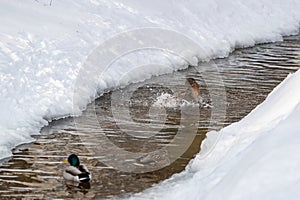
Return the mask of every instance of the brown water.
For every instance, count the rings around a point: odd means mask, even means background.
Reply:
[[[224,83],[226,94],[225,120],[222,121],[222,108],[216,118],[212,118],[213,112],[216,107],[213,102],[211,89],[208,85],[207,78],[201,71],[208,64],[167,75],[153,78],[141,84],[134,84],[121,90],[121,96],[117,96],[119,91],[108,93],[96,100],[94,104],[90,105],[81,117],[64,119],[52,122],[49,126],[42,129],[41,134],[34,143],[21,146],[14,151],[12,158],[5,160],[0,168],[0,199],[7,199],[90,199],[100,199],[123,195],[128,193],[141,191],[162,180],[166,179],[175,173],[182,171],[190,160],[200,151],[200,145],[208,130],[215,130],[241,119],[266,98],[267,94],[290,73],[299,70],[300,36],[287,37],[284,42],[262,45],[236,51],[228,58],[215,60]],[[187,77],[193,77],[200,86],[203,100],[214,107],[193,105],[166,109],[158,107],[156,111],[149,108],[160,94],[170,92],[170,88],[176,88],[177,93],[186,93],[187,89],[184,83]],[[92,171],[93,179],[90,185],[66,185],[61,176],[66,164],[62,164],[62,160],[66,158],[71,153],[77,153],[82,161]],[[173,162],[165,151],[164,147],[183,153]],[[222,81],[216,78],[213,87],[216,94],[222,92]],[[196,129],[185,129],[184,121],[188,122],[196,120]],[[132,92],[130,100],[122,102],[123,94]],[[130,119],[122,118],[127,107]],[[130,154],[138,155],[137,159],[125,157]],[[188,116],[182,113],[184,109],[189,112]],[[184,130],[185,135],[181,135],[180,130]],[[191,137],[191,142],[185,139]],[[158,84],[164,82],[168,84]],[[120,102],[116,101],[120,97]]]

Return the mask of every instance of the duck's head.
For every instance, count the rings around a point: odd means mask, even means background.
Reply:
[[[200,93],[200,87],[196,80],[193,78],[187,78],[187,82],[190,84],[191,88],[191,94],[190,94],[192,98],[196,101],[199,101]]]
[[[64,162],[68,162],[71,166],[77,167],[81,164],[80,163],[78,156],[74,154],[71,154],[66,161],[65,159]]]

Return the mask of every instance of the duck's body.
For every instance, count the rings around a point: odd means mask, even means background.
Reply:
[[[75,154],[71,154],[73,155],[70,155],[67,161],[64,162],[69,162],[71,166],[69,166],[64,170],[63,175],[64,179],[68,181],[72,181],[81,183],[82,182],[89,182],[91,179],[91,173],[90,173],[85,165],[80,165],[80,163],[78,158]]]
[[[91,175],[84,165],[80,165],[79,168],[72,166],[67,167],[64,172],[63,175],[64,179],[68,181],[81,182],[89,182],[91,179]]]

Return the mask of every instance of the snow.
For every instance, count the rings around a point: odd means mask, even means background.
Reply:
[[[262,104],[261,104],[242,120],[227,127],[218,132],[212,132],[208,133],[208,139],[205,140],[201,151],[197,156],[188,166],[184,172],[176,175],[169,179],[142,193],[132,196],[131,199],[210,199],[214,200],[219,199],[241,199],[245,200],[250,199],[298,199],[300,194],[299,189],[300,174],[298,169],[300,165],[298,157],[300,152],[299,145],[300,140],[298,136],[300,129],[299,121],[300,117],[300,93],[298,89],[300,82],[300,71],[288,76],[279,86],[277,86],[273,91]]]
[[[108,90],[127,85],[133,82],[142,81],[153,76],[168,73],[194,65],[199,61],[205,61],[219,57],[225,57],[236,48],[252,46],[258,43],[282,40],[282,36],[298,33],[300,18],[300,0],[251,0],[247,1],[239,0],[179,0],[165,1],[155,0],[151,1],[115,0],[110,1],[100,0],[77,0],[53,1],[51,7],[48,0],[1,0],[0,5],[0,110],[0,158],[10,156],[12,148],[19,144],[32,141],[31,135],[38,134],[40,129],[54,119],[74,115],[80,115],[82,110],[97,96]],[[203,157],[204,151],[190,164],[187,171],[177,177],[183,177],[185,186],[175,181],[170,191],[163,194],[172,196],[214,198],[209,195],[221,195],[222,185],[230,191],[233,199],[238,198],[232,189],[244,189],[252,183],[245,182],[246,178],[254,179],[261,176],[251,176],[251,172],[257,169],[257,164],[247,168],[247,173],[243,173],[238,166],[240,160],[244,159],[247,153],[257,159],[253,147],[261,148],[262,153],[276,143],[275,138],[269,141],[268,132],[274,129],[274,135],[281,135],[280,127],[275,128],[279,123],[286,124],[296,120],[299,98],[296,88],[299,71],[296,75],[291,76],[258,108],[245,119],[222,130],[218,142],[213,151]],[[180,35],[184,36],[198,45],[201,49],[193,48],[188,42],[181,44],[177,55],[159,48],[133,52],[116,45],[109,51],[119,53],[114,61],[103,58],[111,64],[108,70],[103,71],[101,80],[98,73],[92,73],[98,70],[97,66],[84,69],[88,57],[101,44],[109,44],[111,38],[125,31],[150,27],[174,31],[173,38],[158,34],[153,40],[147,41],[149,34],[139,40],[136,47],[144,47],[157,39],[173,41],[176,50],[176,37]],[[292,124],[295,129],[290,129],[283,140],[292,143],[287,152],[290,157],[278,150],[273,151],[284,155],[284,159],[288,160],[294,157],[296,138],[289,140],[288,136],[295,134],[297,124]],[[296,188],[282,184],[296,181],[296,175],[289,180],[283,179],[278,191],[283,189],[296,193]],[[277,155],[268,152],[259,162],[263,164],[266,158],[275,161]],[[215,133],[210,133],[206,142],[206,146],[216,137]],[[232,170],[245,177],[240,179],[228,172]],[[273,174],[269,174],[264,183],[271,183]],[[153,196],[160,194],[161,189],[154,188]],[[297,165],[295,158],[288,167]],[[270,195],[257,192],[248,195]],[[272,172],[266,164],[264,170]],[[253,191],[260,189],[252,184]],[[284,144],[275,148],[286,148]],[[189,178],[193,172],[193,178],[187,179],[185,175]],[[157,63],[161,67],[152,67]],[[163,184],[160,188],[169,187]],[[142,50],[138,48],[130,50]],[[279,167],[281,162],[277,160]],[[233,178],[238,179],[234,183]]]

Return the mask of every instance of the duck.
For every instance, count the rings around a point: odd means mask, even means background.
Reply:
[[[81,183],[90,182],[91,180],[91,174],[85,165],[81,165],[78,156],[75,154],[71,154],[67,159],[62,162],[67,163],[71,164],[64,170],[63,174],[63,178],[67,181],[71,181]]]

